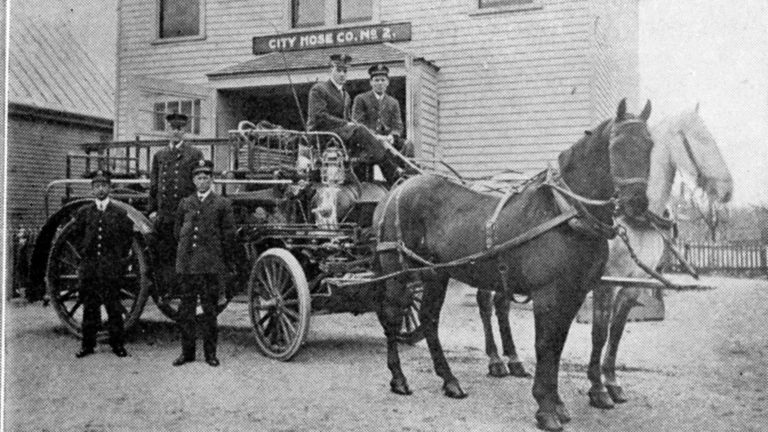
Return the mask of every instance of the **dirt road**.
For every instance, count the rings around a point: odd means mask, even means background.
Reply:
[[[16,301],[6,305],[5,430],[16,431],[396,431],[535,431],[534,414],[536,406],[531,394],[532,379],[488,378],[480,324],[472,289],[457,285],[451,288],[441,320],[441,335],[453,370],[470,396],[460,401],[444,398],[424,342],[402,349],[403,366],[414,394],[408,398],[389,393],[383,334],[374,315],[313,316],[308,343],[291,363],[279,363],[258,354],[247,319],[246,305],[231,305],[221,316],[220,368],[213,369],[201,361],[175,369],[170,363],[181,350],[172,324],[150,306],[128,345],[130,357],[121,359],[112,355],[107,345],[100,345],[98,354],[76,361],[77,341],[63,331],[51,309]],[[718,288],[712,291],[667,293],[665,321],[629,324],[620,352],[621,378],[631,401],[608,412],[588,407],[585,367],[589,355],[590,325],[574,324],[565,350],[559,379],[562,396],[574,416],[566,431],[768,431],[768,281],[711,278],[704,281]],[[511,320],[518,348],[529,372],[534,369],[532,312],[514,309]]]

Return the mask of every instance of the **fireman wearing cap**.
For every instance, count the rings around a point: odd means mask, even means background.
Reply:
[[[82,259],[78,274],[80,281],[79,297],[83,305],[82,334],[81,350],[75,356],[80,359],[95,352],[97,331],[101,324],[101,304],[107,310],[109,340],[113,353],[119,357],[128,356],[124,346],[124,325],[120,300],[121,286],[126,267],[133,236],[133,224],[125,211],[110,200],[111,182],[109,172],[99,170],[91,180],[94,202],[80,208],[74,218],[73,234],[82,240],[79,246],[79,254]]]
[[[389,83],[389,70],[385,64],[378,64],[370,67],[368,71],[370,78],[371,90],[356,96],[353,103],[352,112],[352,117],[354,121],[365,126],[378,135],[392,144],[406,156],[412,157],[413,150],[410,144],[403,139],[403,125],[400,106],[397,100],[386,93]]]
[[[181,277],[182,289],[178,323],[181,335],[182,353],[172,364],[176,367],[195,360],[196,342],[196,308],[199,297],[203,312],[202,321],[203,349],[206,363],[214,367],[220,365],[216,355],[217,335],[217,308],[219,293],[220,279],[228,273],[233,261],[232,254],[235,249],[235,226],[233,212],[230,200],[215,193],[212,188],[213,162],[206,160],[200,160],[192,172],[196,193],[183,199],[179,205],[176,213],[175,232],[179,241],[176,259],[176,270]]]
[[[395,158],[388,153],[387,146],[381,141],[366,127],[351,120],[351,98],[344,88],[348,66],[351,61],[351,56],[335,54],[330,56],[330,64],[329,77],[327,81],[317,83],[311,89],[309,94],[308,123],[308,131],[327,131],[336,133],[353,152],[361,155],[372,164],[378,164],[386,180],[390,185],[395,182],[399,174]]]
[[[180,201],[195,192],[195,187],[192,180],[192,170],[203,157],[202,152],[184,142],[184,131],[188,122],[188,117],[180,113],[172,113],[165,116],[169,129],[169,145],[155,153],[152,162],[149,192],[149,207],[150,219],[154,221],[158,241],[157,246],[157,253],[159,268],[157,276],[160,280],[159,286],[165,289],[162,294],[168,295],[170,291],[175,290],[177,283],[174,270],[176,250],[176,242],[174,236],[175,213]]]

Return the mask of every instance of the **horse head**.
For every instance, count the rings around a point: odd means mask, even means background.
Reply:
[[[651,112],[651,102],[647,102],[642,112],[637,116],[626,112],[626,98],[619,103],[616,116],[609,125],[609,143],[610,171],[619,208],[625,214],[632,216],[638,216],[647,210],[648,206],[647,191],[650,168],[651,152],[654,146],[654,142],[648,129],[647,122]]]
[[[679,173],[683,181],[701,188],[710,200],[725,203],[731,200],[733,193],[733,181],[724,159],[713,136],[699,113],[699,104],[695,108],[664,120],[653,128],[654,141],[658,144],[652,155],[653,164],[649,180],[649,198],[657,212],[667,204],[675,173]]]
[[[646,195],[648,177],[650,169],[650,155],[654,144],[647,127],[646,121],[652,108],[649,101],[642,112],[638,117],[626,111],[626,100],[621,100],[615,118],[606,120],[594,129],[586,133],[579,142],[559,155],[559,163],[564,180],[577,193],[593,199],[604,200],[613,197],[617,200],[620,210],[630,216],[638,216],[647,210],[648,202]],[[606,221],[611,218],[613,209],[596,209],[595,216]]]

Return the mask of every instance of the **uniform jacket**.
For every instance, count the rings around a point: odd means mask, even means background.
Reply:
[[[363,124],[375,133],[382,135],[391,135],[402,136],[403,132],[403,126],[399,104],[396,99],[385,93],[380,103],[376,97],[374,92],[371,90],[355,97],[352,110],[352,117],[354,121]]]
[[[176,262],[176,271],[180,274],[228,274],[228,264],[234,263],[232,257],[235,250],[235,226],[231,201],[212,192],[201,202],[196,193],[183,199],[179,205],[176,214],[175,230],[178,243]]]
[[[354,126],[348,126],[351,118],[351,100],[349,95],[346,91],[342,94],[331,80],[327,80],[329,81],[316,83],[311,89],[309,94],[308,113],[308,130],[313,131],[329,131],[337,133],[345,141],[349,139],[354,132]]]
[[[192,170],[203,157],[201,151],[186,144],[181,144],[178,149],[172,149],[168,146],[155,153],[152,164],[149,193],[149,212],[157,211],[158,219],[164,219],[173,220],[177,206],[182,199],[196,191],[192,178]]]
[[[80,278],[114,278],[123,276],[125,269],[128,252],[131,247],[133,235],[133,223],[125,211],[117,206],[111,200],[103,212],[98,209],[95,203],[88,204],[80,208],[75,215],[75,238],[82,238],[79,247],[79,252],[82,259],[80,269]]]

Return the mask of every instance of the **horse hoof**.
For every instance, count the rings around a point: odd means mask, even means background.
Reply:
[[[561,424],[565,424],[570,422],[572,418],[571,417],[570,413],[566,406],[563,404],[558,404],[555,408],[555,412]]]
[[[506,367],[503,363],[489,363],[488,367],[489,371],[489,376],[499,378],[507,376],[509,374]]]
[[[411,395],[412,392],[405,381],[400,381],[392,380],[390,384],[391,390],[393,393],[401,395]]]
[[[444,384],[443,389],[445,395],[451,398],[458,399],[462,399],[467,397],[467,395],[461,388],[457,382],[450,382]]]
[[[555,432],[563,430],[563,426],[556,413],[550,412],[537,412],[536,416],[537,424],[537,428],[547,431],[555,431]]]
[[[590,401],[590,405],[596,408],[603,409],[613,409],[614,405],[613,401],[607,391],[601,390],[590,390],[588,393]]]
[[[508,366],[510,373],[513,377],[524,378],[530,378],[532,375],[526,371],[522,363],[523,362],[508,362]]]
[[[621,386],[617,385],[610,385],[606,384],[605,386],[610,397],[615,403],[624,403],[628,401],[624,394]]]

